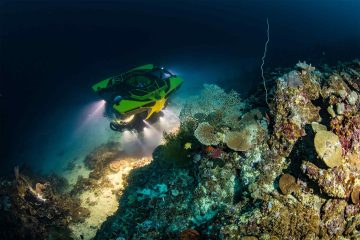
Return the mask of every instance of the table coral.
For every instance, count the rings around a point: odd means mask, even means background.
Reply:
[[[194,133],[194,135],[199,142],[205,145],[218,145],[220,142],[219,136],[218,136],[214,127],[208,123],[206,122],[204,122],[199,124]]]
[[[249,137],[249,132],[247,131],[236,131],[234,132],[230,132],[225,135],[225,141],[224,141],[229,148],[235,151],[248,151],[251,147],[251,145]]]

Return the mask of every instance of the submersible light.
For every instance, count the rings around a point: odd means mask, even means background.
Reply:
[[[122,120],[123,122],[128,123],[129,123],[134,119],[135,115],[132,115]]]

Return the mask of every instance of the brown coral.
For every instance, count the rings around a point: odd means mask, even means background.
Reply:
[[[122,161],[120,160],[116,160],[112,161],[109,165],[110,170],[114,172],[118,172],[121,168],[122,164]]]
[[[251,144],[249,142],[249,132],[245,130],[241,131],[236,131],[227,133],[225,137],[225,141],[224,141],[229,148],[236,151],[247,151],[251,148]]]
[[[339,139],[337,135],[329,131],[320,131],[318,132],[317,132],[314,139],[314,143],[316,151],[318,155],[324,162],[327,166],[331,168],[337,166],[343,165],[342,150],[341,145]]]
[[[289,174],[284,174],[280,177],[279,182],[279,187],[281,191],[284,195],[287,195],[293,192],[296,185],[296,178]]]
[[[45,188],[49,185],[46,183],[44,184],[40,183],[36,183],[35,188],[36,193],[41,194],[42,194],[44,189],[47,189]]]
[[[188,229],[183,231],[180,234],[180,240],[200,240],[201,238],[200,233],[193,229]]]
[[[360,185],[355,185],[352,190],[351,197],[352,202],[355,204],[359,203],[360,201]]]
[[[195,136],[197,140],[201,143],[205,145],[218,145],[219,143],[219,139],[217,135],[214,127],[207,122],[204,122],[199,124],[194,133]]]

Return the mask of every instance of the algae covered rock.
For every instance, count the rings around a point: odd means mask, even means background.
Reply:
[[[329,131],[318,131],[315,136],[314,141],[315,148],[318,155],[324,162],[327,166],[331,168],[337,166],[339,166],[343,164],[342,152],[341,142],[340,144],[339,138],[337,135]]]
[[[347,204],[345,200],[335,199],[329,199],[322,208],[323,213],[321,217],[322,221],[323,225],[322,223],[320,234],[324,237],[321,239],[340,239],[338,238],[345,230],[345,223],[346,223],[344,215],[344,211]]]
[[[327,131],[327,127],[326,126],[316,122],[312,122],[311,124],[312,130],[316,133],[320,131]]]
[[[358,99],[358,95],[357,92],[353,91],[348,95],[347,100],[348,101],[350,105],[355,105]]]
[[[355,179],[359,177],[358,174],[353,172],[348,168],[342,165],[342,166],[331,168],[325,170],[318,167],[312,163],[307,161],[304,161],[301,167],[303,172],[312,180],[316,181],[322,192],[326,194],[331,197],[338,198],[349,198],[351,192],[354,184]]]

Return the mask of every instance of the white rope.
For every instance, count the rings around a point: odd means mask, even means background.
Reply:
[[[261,70],[261,74],[265,91],[265,96],[267,105],[269,106],[268,99],[268,93],[266,85],[266,81],[264,75],[263,67],[264,65],[267,52],[267,47],[270,40],[269,23],[268,18],[266,19],[267,25],[267,40],[265,44],[264,51],[262,58]]]

